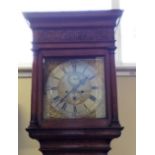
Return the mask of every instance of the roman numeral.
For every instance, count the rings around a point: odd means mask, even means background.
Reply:
[[[88,67],[87,65],[83,70],[82,73],[86,73],[85,72]]]
[[[51,90],[57,90],[59,88],[57,87],[51,87]]]
[[[96,86],[92,86],[91,89],[98,89],[98,87]]]
[[[60,99],[60,96],[56,96],[52,99],[56,102]]]
[[[64,103],[62,107],[60,108],[64,110],[65,110],[67,106],[67,103]]]
[[[96,101],[96,97],[92,95],[90,95],[89,98],[93,101],[95,102]]]
[[[75,105],[74,104],[73,109],[74,114],[78,113],[77,112],[77,109]]]
[[[89,108],[84,104],[83,104],[85,108],[89,111]]]
[[[76,72],[76,63],[74,62],[72,62],[72,67],[74,72]]]
[[[64,73],[68,73],[67,72],[64,66],[62,66],[62,70]]]

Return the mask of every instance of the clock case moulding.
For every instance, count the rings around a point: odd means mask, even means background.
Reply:
[[[122,12],[121,10],[106,10],[104,11],[92,11],[70,12],[27,12],[23,13],[32,30],[33,38],[33,58],[32,81],[31,119],[30,124],[26,130],[28,131],[30,137],[36,139],[40,142],[40,151],[45,155],[106,155],[110,149],[110,143],[112,139],[120,136],[122,128],[118,119],[116,78],[115,61],[114,50],[115,52],[115,28],[119,22]],[[42,74],[41,70],[42,66],[42,60],[44,56],[48,57],[59,58],[61,57],[66,58],[75,57],[73,58],[81,57],[85,58],[92,57],[105,57],[105,67],[106,83],[108,83],[106,87],[106,98],[108,99],[107,106],[107,117],[103,119],[52,119],[45,121],[42,117]]]

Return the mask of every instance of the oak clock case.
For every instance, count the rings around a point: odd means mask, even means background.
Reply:
[[[29,127],[26,129],[28,132],[30,137],[39,141],[40,145],[40,150],[43,155],[107,155],[110,149],[110,144],[111,140],[120,136],[122,128],[119,122],[117,100],[116,74],[115,59],[115,29],[122,14],[122,10],[108,10],[104,11],[92,11],[70,12],[35,12],[23,13],[29,23],[33,36],[33,57],[32,80],[31,116]]]

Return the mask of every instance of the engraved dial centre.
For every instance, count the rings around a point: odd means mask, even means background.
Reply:
[[[75,85],[79,84],[80,80],[80,76],[77,74],[73,75],[75,74],[71,75],[69,78],[69,82],[73,85]]]
[[[59,88],[62,88],[60,89],[59,90],[59,94],[61,94],[62,98],[64,98],[66,102],[73,105],[82,104],[82,102],[88,98],[88,94],[89,94],[91,89],[90,84],[90,83],[87,76],[79,73],[71,72],[69,74],[65,74],[63,78],[62,79],[59,84]],[[64,88],[66,89],[61,89]]]

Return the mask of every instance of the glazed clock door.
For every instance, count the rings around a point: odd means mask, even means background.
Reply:
[[[44,85],[43,107],[44,111],[43,114],[45,119],[52,118],[103,118],[106,116],[105,93],[105,89],[104,66],[104,57],[98,57],[96,58],[78,58],[62,59],[64,58],[54,59],[50,58],[44,59],[44,76],[45,80]]]
[[[110,64],[109,53],[108,55],[107,50],[99,49],[98,50],[94,49],[79,50],[75,49],[61,50],[62,49],[56,51],[53,57],[54,50],[48,51],[41,50],[39,60],[40,64],[39,71],[39,81],[43,81],[39,85],[39,102],[39,108],[38,112],[39,116],[39,120],[40,125],[46,128],[60,128],[58,127],[65,128],[71,127],[74,128],[88,128],[92,126],[94,128],[98,128],[101,124],[107,127],[111,120],[110,84],[110,71],[109,73]],[[75,53],[74,56],[70,56],[70,53]]]

